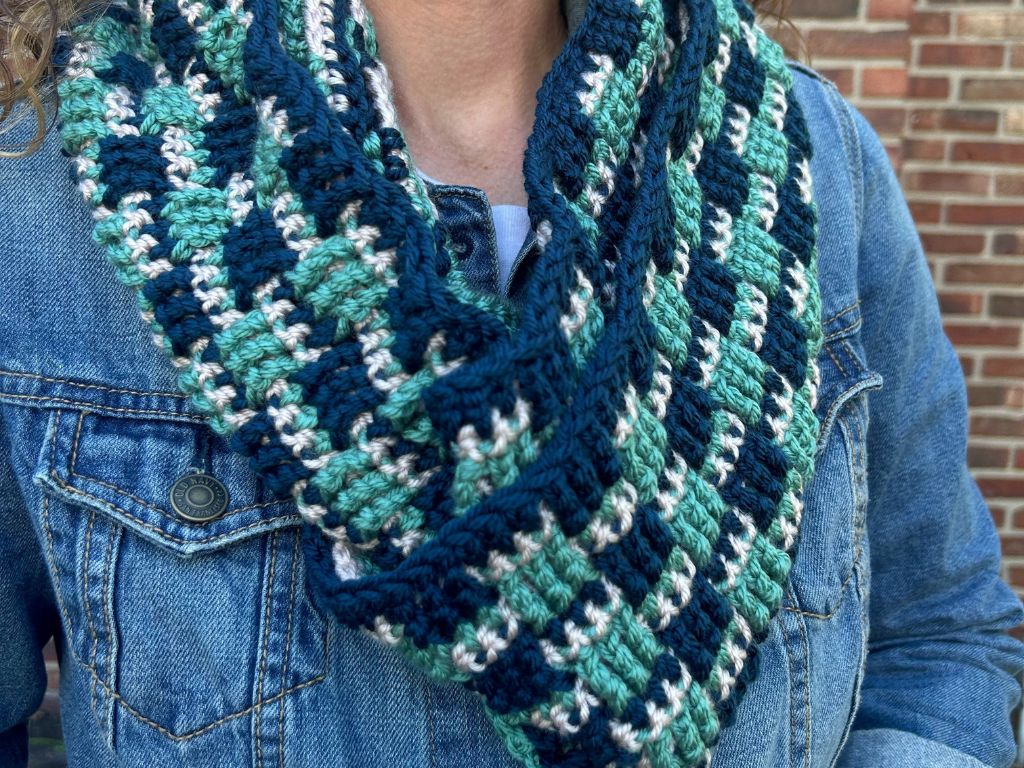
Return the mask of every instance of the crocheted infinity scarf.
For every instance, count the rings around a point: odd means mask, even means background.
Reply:
[[[146,0],[115,7],[79,31],[61,92],[64,141],[97,218],[96,232],[201,412],[280,496],[293,496],[303,517],[308,586],[317,603],[342,623],[371,633],[435,678],[458,681],[479,694],[508,749],[527,766],[691,766],[705,764],[755,671],[756,649],[780,607],[817,442],[815,358],[822,342],[808,136],[781,51],[756,25],[750,7],[727,0],[592,0],[543,83],[524,166],[530,217],[542,246],[521,312],[469,288],[403,142],[370,19],[360,0]]]

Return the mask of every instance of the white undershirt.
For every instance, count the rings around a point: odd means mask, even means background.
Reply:
[[[508,204],[490,206],[495,230],[498,265],[498,283],[500,294],[505,295],[514,262],[519,253],[530,228],[530,222],[527,206]]]

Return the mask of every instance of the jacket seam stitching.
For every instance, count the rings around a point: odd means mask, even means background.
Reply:
[[[72,444],[72,448],[68,472],[70,476],[97,483],[99,485],[122,495],[174,522],[180,522],[162,508],[150,503],[119,486],[77,471],[77,460],[82,426],[85,416],[90,412],[84,411],[80,413]],[[285,499],[276,501],[264,502],[233,508],[226,510],[225,515],[266,508],[288,503]]]
[[[849,305],[837,311],[837,312],[827,319],[828,323],[834,321],[843,315],[857,308],[860,303],[859,297],[853,300]]]
[[[812,731],[814,722],[810,697],[810,646],[806,623],[801,621],[799,627],[804,645],[805,655],[807,662],[807,668],[805,672],[804,699],[804,708],[806,724],[804,730],[804,749],[803,764],[808,768],[810,764]]]
[[[46,402],[64,405],[74,406],[101,411],[117,413],[132,413],[145,415],[177,417],[195,423],[205,422],[201,416],[178,412],[167,409],[139,409],[99,404],[86,401],[42,395],[33,395],[9,392],[0,390],[0,398],[7,398]]]
[[[49,497],[43,493],[41,501],[41,513],[43,525],[47,541],[48,568],[50,568],[57,598],[61,612],[67,624],[69,640],[73,634],[73,627],[70,615],[65,604],[61,587],[59,571],[56,564],[49,514]],[[51,467],[55,450],[56,437],[61,415],[59,408],[54,415],[54,423],[50,437]],[[73,642],[68,642],[69,647],[73,646]]]
[[[144,724],[154,729],[173,741],[187,741],[195,738],[227,722],[249,714],[258,706],[265,706],[273,703],[298,690],[312,686],[326,679],[326,672],[278,693],[268,698],[259,700],[245,708],[229,714],[213,722],[183,734],[176,734],[137,711],[115,690],[110,687],[106,682],[99,678],[95,671],[82,661],[72,648],[72,654],[77,662],[92,676],[94,680],[130,714]]]
[[[277,533],[273,532],[267,541],[267,545],[271,547],[271,557],[268,570],[267,582],[264,586],[263,614],[262,619],[264,623],[260,651],[261,658],[257,686],[257,701],[261,701],[264,694],[263,686],[266,671],[270,638],[270,622],[271,606],[276,572],[277,546]],[[263,707],[259,702],[254,712],[254,726],[257,768],[263,768],[263,755],[261,731]]]
[[[172,517],[167,511],[148,502],[134,495],[130,492],[118,486],[88,475],[83,475],[70,469],[71,475],[80,479],[93,482],[125,496],[142,506],[152,510],[177,523],[179,521]],[[272,507],[289,503],[285,500],[265,502],[227,509],[224,514],[228,515],[241,512]]]
[[[151,396],[172,397],[178,399],[189,399],[189,395],[167,391],[154,391],[136,390],[128,388],[115,388],[104,385],[84,382],[58,377],[52,377],[38,374],[0,369],[0,376],[9,376],[15,378],[28,378],[50,383],[59,383],[86,389],[96,389],[113,394],[130,394],[144,396]]]
[[[113,491],[117,492],[136,502],[140,505],[152,510],[173,521],[179,522],[166,511],[134,495],[128,491],[118,486],[93,477],[72,471],[70,475],[84,480],[94,482]],[[264,502],[225,510],[225,515],[277,506],[289,503],[284,500],[270,502]]]
[[[103,618],[107,634],[107,667],[110,678],[116,681],[117,669],[117,640],[115,632],[115,626],[113,600],[113,576],[115,564],[115,550],[119,552],[121,544],[120,529],[107,523],[111,530],[107,538],[108,547],[107,552],[107,559],[104,570],[103,603]],[[109,700],[103,704],[108,724],[109,741],[112,746],[114,740],[113,701]]]
[[[293,616],[295,611],[296,577],[300,552],[300,541],[298,533],[293,536],[291,563],[291,571],[288,610],[288,618],[286,627],[284,651],[282,661],[282,669],[280,686],[282,690],[286,687],[289,656],[290,652],[293,626]],[[279,705],[278,718],[278,768],[285,768],[284,759],[284,717],[285,707],[283,702]]]
[[[828,613],[815,612],[787,605],[782,606],[783,610],[804,616],[820,619],[831,619],[836,615],[843,601],[843,597],[853,576],[852,568],[840,587],[835,607]]]
[[[85,547],[82,570],[82,597],[87,629],[92,640],[90,650],[90,664],[95,666],[98,643],[98,639],[93,623],[88,590],[89,582],[89,561],[91,553],[91,545],[92,533],[96,517],[96,510],[91,508],[85,538]],[[99,714],[97,710],[97,691],[96,686],[92,686],[90,703],[94,715],[99,719]]]
[[[863,325],[863,319],[859,316],[844,327],[837,329],[824,336],[823,341],[829,342],[838,340],[845,336],[848,336],[852,332],[857,330]]]
[[[161,537],[178,544],[206,544],[230,534],[240,533],[281,519],[294,518],[294,515],[280,515],[264,519],[240,528],[236,528],[224,534],[218,534],[207,538],[191,540],[180,538],[164,531],[160,528],[139,518],[111,501],[100,498],[86,491],[68,483],[51,468],[49,476],[58,487],[72,495],[81,497],[112,508],[125,517],[152,531]]]
[[[859,308],[861,299],[857,296],[851,304],[837,311],[829,317],[823,320],[823,326],[835,323],[838,319],[851,312]],[[829,332],[825,335],[824,340],[830,340],[838,336],[843,335],[854,329],[864,321],[859,314],[844,327]]]
[[[825,345],[825,350],[837,368],[843,376],[850,376],[835,353],[830,345]]]
[[[47,537],[48,563],[55,586],[55,590],[60,610],[67,624],[69,646],[73,645],[73,625],[64,600],[59,573],[54,556],[51,527],[49,521],[49,497],[42,495],[42,508],[43,526]]]

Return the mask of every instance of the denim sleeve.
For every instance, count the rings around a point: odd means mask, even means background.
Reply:
[[[859,143],[858,174],[863,182],[858,277],[867,364],[883,376],[883,387],[870,395],[867,522],[870,560],[869,645],[859,710],[838,765],[842,768],[861,766],[1011,766],[1016,749],[1009,717],[1021,694],[1018,676],[1024,666],[1024,645],[1005,632],[1024,620],[1021,602],[1000,576],[1000,542],[991,516],[965,461],[968,429],[966,387],[956,352],[944,332],[935,291],[922,247],[902,192],[879,138],[861,114],[846,104]]]
[[[47,685],[43,648],[52,635],[57,624],[55,602],[45,564],[11,464],[10,446],[0,417],[0,552],[0,625],[4,634],[0,646],[0,767],[13,768],[27,765],[27,721],[41,704]]]

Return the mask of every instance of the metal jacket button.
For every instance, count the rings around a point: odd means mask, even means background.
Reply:
[[[170,500],[173,509],[178,516],[191,522],[205,523],[216,519],[223,515],[228,505],[228,494],[226,488],[218,479],[207,473],[192,473],[181,477],[174,482],[170,492]]]

